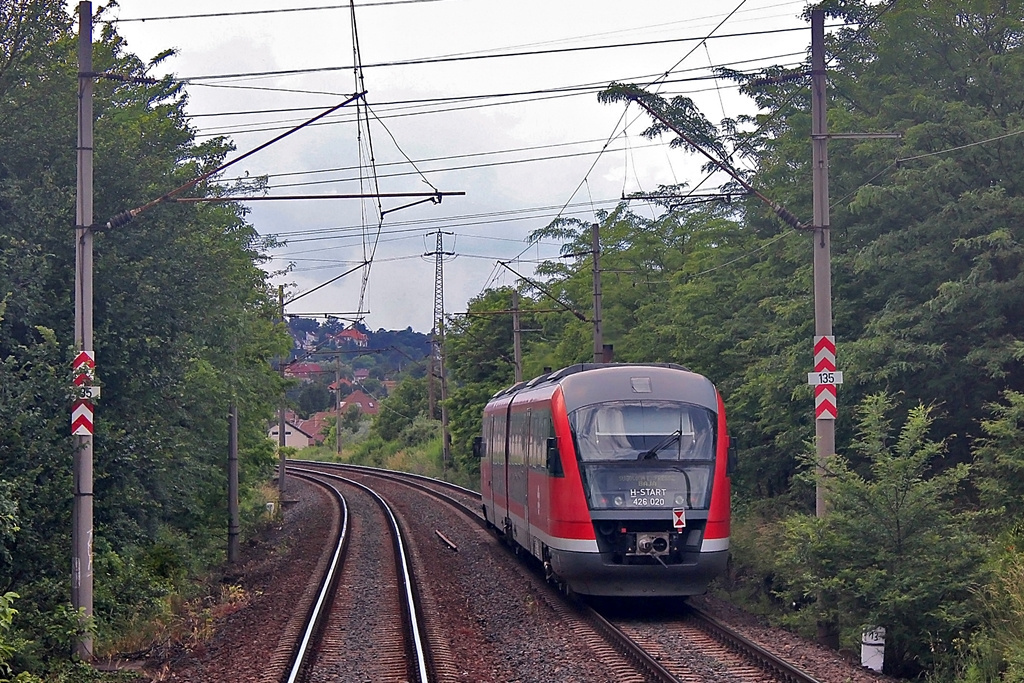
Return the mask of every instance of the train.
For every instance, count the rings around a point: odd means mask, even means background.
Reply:
[[[677,364],[581,363],[547,373],[495,393],[483,409],[482,435],[475,437],[472,450],[480,460],[482,507],[486,522],[520,553],[527,553],[542,564],[546,578],[565,590],[582,596],[626,598],[695,596],[706,592],[709,582],[726,571],[730,540],[730,477],[735,463],[722,398],[712,381]]]

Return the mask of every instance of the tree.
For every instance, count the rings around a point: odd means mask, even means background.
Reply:
[[[886,393],[869,396],[858,408],[859,431],[853,447],[869,464],[869,473],[863,476],[852,469],[848,458],[837,455],[819,481],[826,491],[830,511],[823,518],[799,513],[785,521],[776,574],[785,584],[780,591],[788,602],[813,605],[794,615],[794,621],[826,619],[838,621],[848,642],[855,642],[865,626],[886,627],[886,672],[911,677],[952,652],[954,640],[978,622],[973,597],[985,580],[985,540],[978,534],[986,515],[965,509],[963,487],[970,468],[962,464],[935,475],[930,469],[946,448],[944,440],[932,441],[927,437],[934,421],[929,408],[919,405],[909,410],[906,422],[894,438],[889,416],[896,404]],[[829,613],[820,614],[815,598],[821,591],[830,595]],[[810,453],[803,459],[806,475],[814,477],[816,457]]]
[[[372,426],[373,432],[386,441],[393,441],[397,439],[403,429],[411,425],[417,416],[428,412],[428,402],[426,378],[419,378],[407,377],[398,385],[393,393],[380,403],[380,412],[374,416]]]
[[[896,6],[850,2],[828,3],[830,13],[864,28],[839,31],[826,47],[835,58],[829,69],[831,132],[894,131],[904,133],[901,141],[838,141],[830,144],[830,183],[835,205],[832,216],[835,322],[840,344],[840,362],[854,381],[843,386],[844,403],[885,388],[927,403],[938,396],[945,402],[937,424],[950,435],[948,460],[966,462],[980,407],[996,399],[1005,387],[1024,387],[1024,370],[1011,354],[1024,333],[1024,324],[1015,313],[1022,305],[1022,198],[1020,125],[1021,93],[1003,84],[1023,69],[1021,3],[975,0],[968,2],[902,3]],[[764,78],[778,72],[740,78],[767,113],[749,121],[759,129],[734,137],[759,163],[759,185],[778,189],[792,211],[808,216],[807,171],[809,122],[805,87],[801,81]]]
[[[508,287],[496,290],[488,290],[468,303],[468,315],[451,321],[446,333],[446,354],[449,377],[448,417],[452,443],[452,457],[457,467],[471,474],[479,467],[471,455],[473,438],[481,434],[483,406],[495,392],[512,384],[515,376],[514,363],[512,315],[506,312],[510,310],[512,292]]]
[[[333,398],[330,390],[321,381],[302,382],[295,390],[295,401],[299,415],[306,418],[315,413],[324,410],[333,404]]]
[[[96,611],[100,640],[152,609],[162,609],[167,591],[186,588],[187,573],[221,556],[217,535],[227,524],[225,458],[228,405],[236,402],[241,416],[239,435],[243,496],[252,496],[256,484],[273,469],[273,453],[264,428],[283,387],[267,361],[291,346],[284,327],[272,322],[277,307],[260,264],[269,245],[246,221],[244,207],[228,203],[220,205],[162,205],[116,231],[95,235],[95,331],[98,377],[104,393],[96,411],[95,478]],[[0,594],[15,589],[21,596],[16,626],[37,637],[67,597],[72,445],[68,427],[74,262],[76,40],[62,2],[25,0],[0,7],[0,200],[0,411],[9,418],[0,429],[0,479],[9,482],[20,531],[3,541],[12,560],[0,559]],[[99,221],[158,196],[222,162],[232,147],[224,138],[197,144],[185,114],[186,96],[179,82],[144,80],[148,70],[108,24],[94,47],[94,69],[125,77],[97,81],[95,97],[95,212]],[[192,193],[206,197],[225,192],[214,180],[198,185]]]
[[[358,431],[363,421],[363,415],[359,406],[351,404],[342,417],[342,428],[354,433]]]
[[[1008,390],[1004,395],[1004,403],[992,403],[988,407],[993,416],[981,422],[981,426],[985,436],[977,441],[975,449],[975,481],[987,508],[1006,511],[1005,526],[1012,527],[1024,522],[1024,393]]]

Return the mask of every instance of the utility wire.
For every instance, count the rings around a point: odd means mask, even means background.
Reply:
[[[366,226],[365,205],[361,206],[361,215],[363,223],[363,258],[368,264],[362,275],[358,305],[358,310],[363,310],[368,281],[384,218],[384,212],[379,197],[376,204],[376,233],[373,244],[368,253],[367,243],[369,235]],[[364,98],[361,107],[357,107],[357,145],[361,162],[363,153],[362,139],[364,126],[366,138],[366,151],[369,156],[369,165],[371,176],[369,180],[375,192],[379,192],[379,182],[368,115],[369,108]],[[355,0],[350,0],[350,16],[354,67],[353,73],[358,90],[365,90],[365,73],[362,67],[361,52],[356,19]],[[364,187],[364,178],[360,170],[360,187]],[[438,188],[431,186],[436,192]]]
[[[418,105],[426,106],[436,104],[457,103],[491,99],[559,93],[570,93],[591,94],[604,88],[609,81],[630,82],[652,78],[651,74],[619,78],[615,78],[581,84],[508,92],[485,93],[428,98],[423,98],[377,103],[375,107],[382,108]],[[696,67],[675,71],[676,74],[700,72],[763,62],[777,62],[777,60],[798,57],[803,58],[804,51],[756,57],[722,63],[708,67]],[[281,113],[319,110],[319,107],[288,107],[284,108],[221,112],[206,112],[189,114],[189,118],[201,118],[227,116]],[[713,80],[720,77],[713,75],[668,79],[663,83],[673,84]],[[296,89],[280,89],[292,93],[339,96],[339,93]],[[254,86],[252,89],[260,90],[268,89]],[[210,84],[196,83],[192,85],[205,86]],[[382,118],[391,118],[387,114]]]
[[[741,141],[723,161],[727,164],[732,164],[734,157],[742,151],[750,148],[756,138],[765,128],[776,120],[783,110],[789,106],[800,94],[806,91],[806,85],[804,88],[794,91],[768,116],[762,122],[751,134],[747,135],[745,140]],[[826,61],[826,65],[831,64],[841,54],[852,46],[862,33],[868,29],[896,4],[897,0],[890,0],[888,4],[868,21],[861,25],[851,38],[831,56]],[[691,193],[699,189],[712,177],[714,172],[710,172],[692,189]]]
[[[392,113],[381,118],[391,119],[481,109],[491,107],[515,105],[563,99],[599,92],[598,88],[588,93],[565,93],[553,95],[533,97],[525,99],[480,103],[462,106],[415,110],[411,109],[402,113]],[[282,126],[259,124],[250,124],[257,127],[238,128],[229,126],[220,128],[218,133],[198,132],[196,138],[221,137],[229,134],[234,135],[281,130]],[[352,121],[338,116],[338,120],[330,120],[315,124],[319,126],[341,125]],[[689,95],[715,90],[710,87],[702,89],[691,90],[681,94]],[[735,89],[739,86],[731,86]]]
[[[273,14],[315,11],[343,9],[348,9],[349,5],[336,5],[332,6],[290,8],[283,8],[264,10],[252,10],[184,15],[179,15],[144,17],[122,18],[110,20],[110,23],[125,23],[138,22],[142,23],[156,21],[247,16]],[[442,0],[378,0],[380,1],[360,3],[357,7],[362,8],[380,6],[416,4],[430,2],[438,2]]]
[[[599,45],[499,53],[440,57],[417,58],[360,65],[361,69],[409,66],[470,61],[584,52],[675,44],[698,41],[698,45],[711,39],[745,38],[805,31],[806,27],[796,27],[694,37],[689,37]],[[354,65],[344,65],[267,71],[200,75],[180,77],[176,79],[192,84],[202,81],[226,80],[230,79],[275,77],[352,70]],[[833,24],[826,28],[841,27],[845,24]]]
[[[216,174],[294,133],[337,110],[359,99],[366,94],[361,92],[353,95],[341,103],[330,108],[302,124],[254,148],[229,162],[223,163],[215,168],[156,198],[138,207],[120,213],[110,219],[104,227],[109,228],[121,227],[126,224],[142,213],[160,204],[173,199],[178,195],[192,188]]]
[[[475,164],[469,164],[431,169],[431,173],[435,174],[478,169],[511,166],[527,163],[532,163],[584,157],[600,153],[605,150],[572,153],[498,161]],[[359,181],[359,177],[342,177],[289,183],[279,183],[268,185],[268,189],[280,189]],[[395,178],[409,176],[418,176],[423,178],[423,173],[418,169],[410,171],[380,174],[377,178]],[[665,143],[656,142],[648,144],[636,146],[635,149],[649,149],[663,146]],[[441,194],[433,185],[424,179],[427,184],[435,191],[434,196]],[[627,148],[619,147],[606,151],[620,151]],[[323,172],[327,171],[314,171],[310,173]]]
[[[627,116],[628,110],[628,106],[623,108],[623,111],[607,141],[596,157],[579,184],[569,197],[559,214],[560,215],[587,181],[597,164],[601,156],[613,139],[617,138],[619,127]],[[670,69],[663,74],[662,78],[667,78],[671,71],[676,68],[691,54],[710,37],[710,34],[703,38],[680,60]],[[740,5],[736,8],[712,30],[712,34],[720,28],[747,0],[741,0]],[[629,124],[628,124],[623,127],[623,135]],[[521,255],[527,251],[528,247],[519,254]],[[656,79],[652,85],[660,80]]]

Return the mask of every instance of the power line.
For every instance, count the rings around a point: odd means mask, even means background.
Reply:
[[[619,135],[618,128],[626,118],[628,107],[624,107],[621,115],[607,141],[583,177],[579,184],[566,201],[565,207],[571,202],[573,198],[587,182],[590,175],[596,167],[601,155],[612,141]],[[682,62],[696,50],[697,46],[704,44],[730,18],[731,18],[747,0],[741,0],[740,4],[714,27],[710,33],[700,40],[697,45],[660,77],[655,80],[655,84],[667,77],[671,71],[679,67]],[[630,124],[626,124],[621,130],[624,135]],[[633,119],[635,123],[639,116]],[[559,215],[565,210],[564,206]],[[525,253],[526,248],[520,254]]]
[[[154,21],[232,17],[301,12],[343,9],[348,10],[351,5],[336,5],[332,6],[271,9],[267,10],[253,10],[184,15],[125,18],[114,19],[109,23],[123,23],[138,22],[142,23]],[[362,8],[380,6],[415,4],[430,2],[438,2],[443,0],[382,0],[375,2],[369,2],[358,4],[355,8]]]
[[[474,104],[458,107],[451,107],[409,111],[402,113],[394,113],[381,118],[389,119],[480,109],[487,107],[504,106],[560,99],[599,92],[596,88],[589,92],[573,92],[534,97],[518,100],[512,100]],[[219,133],[208,133],[202,132],[196,133],[196,137],[214,137],[262,132],[269,132],[283,129],[283,126],[270,125],[266,127],[246,128],[223,127]],[[318,126],[346,124],[352,121],[341,117],[315,124]],[[694,94],[711,91],[716,88],[706,88],[688,91],[684,94]],[[729,86],[734,90],[740,86]]]
[[[596,143],[601,141],[595,139],[546,144],[504,149],[417,159],[411,163],[419,164],[485,156],[523,152]],[[343,166],[330,168],[265,174],[266,179],[356,170],[357,166]],[[233,178],[222,179],[222,182],[235,182],[252,179],[248,176],[238,176]],[[405,165],[401,162],[387,162],[378,164],[379,168]]]
[[[639,80],[645,80],[652,75],[644,75],[606,79],[586,83],[555,87],[508,92],[486,93],[429,98],[422,98],[376,103],[376,108],[397,107],[468,102],[480,100],[559,93],[575,93],[590,94],[606,87],[608,82],[631,82]],[[755,57],[676,71],[677,74],[698,72],[795,57],[803,57],[804,51]],[[205,112],[189,114],[189,118],[200,118],[312,111],[321,109],[317,107],[286,107],[271,109],[219,112]],[[662,82],[673,84],[713,79],[717,77],[713,75],[668,79]],[[279,89],[290,93],[340,96],[341,93],[295,89]],[[208,87],[220,87],[212,84],[194,83],[192,85]],[[269,89],[256,86],[251,87],[256,90]]]
[[[531,220],[536,220],[539,218],[549,218],[546,216],[524,216],[520,217],[514,217],[498,220],[481,221],[473,223],[464,223],[454,227],[467,227],[471,225],[478,225],[498,223],[507,223],[516,221]],[[307,242],[315,242],[336,239],[346,236],[332,235],[334,236],[325,236],[296,239],[287,239],[288,244],[293,244]],[[573,213],[589,213],[589,204],[586,209],[581,209]],[[409,229],[408,231],[422,230],[422,227]],[[527,248],[533,247],[535,243],[528,243]],[[445,225],[451,225],[451,220],[446,220]],[[557,215],[566,215],[564,210]]]
[[[507,160],[430,169],[429,172],[433,174],[516,165],[526,163],[531,163],[585,157],[607,151],[620,151],[625,148],[616,148],[609,150],[601,150],[569,153],[558,155]],[[360,178],[346,177],[330,179],[278,184],[270,185],[268,189],[275,189],[314,186],[318,185],[358,181]],[[395,178],[413,175],[422,176],[420,170],[380,174],[377,178]],[[641,150],[663,146],[667,143],[656,142],[636,147]]]
[[[362,69],[421,65],[432,64],[545,55],[675,44],[695,41],[700,42],[712,39],[742,38],[805,31],[804,27],[772,29],[699,37],[688,37],[636,42],[524,51],[486,54],[470,54],[458,56],[417,58],[361,65]],[[255,72],[246,72],[179,77],[178,80],[190,83],[201,81],[223,80],[242,78],[260,78],[344,71],[353,70],[353,65],[316,67]],[[843,27],[847,24],[834,24],[827,28]]]

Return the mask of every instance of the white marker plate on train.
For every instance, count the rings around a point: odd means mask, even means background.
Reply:
[[[686,524],[685,515],[685,508],[673,508],[673,525],[676,530],[680,531],[685,528]]]

